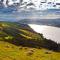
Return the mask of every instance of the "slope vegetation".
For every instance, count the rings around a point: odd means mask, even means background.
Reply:
[[[39,34],[33,31],[29,26],[25,24],[21,24],[14,22],[0,22],[0,60],[58,60],[56,59],[60,60],[60,51],[59,53],[60,49],[60,44],[58,44],[55,42],[51,40],[49,40],[45,38],[44,38],[42,34]]]

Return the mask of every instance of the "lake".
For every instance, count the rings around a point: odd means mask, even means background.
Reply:
[[[32,24],[28,24],[34,31],[38,33],[42,33],[45,38],[50,39],[58,43],[60,43],[60,28],[58,27],[49,26],[45,25],[40,25]]]

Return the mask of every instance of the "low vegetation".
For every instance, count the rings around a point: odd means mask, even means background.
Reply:
[[[0,60],[58,60],[56,59],[60,60],[60,44],[58,44],[55,42],[51,40],[49,40],[43,37],[43,35],[35,32],[27,25],[25,24],[21,24],[14,22],[0,22]]]

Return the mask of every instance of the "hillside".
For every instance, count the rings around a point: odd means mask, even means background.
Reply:
[[[60,49],[60,44],[58,44],[55,42],[51,40],[49,40],[45,38],[44,38],[42,34],[39,34],[33,31],[29,26],[25,24],[21,24],[14,22],[0,22],[0,60],[58,60],[56,59],[60,60],[60,51],[59,53]]]

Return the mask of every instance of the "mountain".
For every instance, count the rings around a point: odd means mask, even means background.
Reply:
[[[59,24],[60,19],[32,19],[28,18],[30,19],[23,19],[17,22],[22,23],[29,24],[33,24],[46,25],[51,26],[60,27],[60,22]]]
[[[35,60],[33,59],[38,60],[43,59],[44,60],[49,59],[50,60],[54,60],[52,59],[58,60],[56,59],[60,60],[60,44],[55,43],[57,42],[51,41],[49,38],[49,40],[45,38],[44,38],[42,34],[37,33],[31,29],[28,25],[15,22],[4,22],[0,21],[0,60]]]

